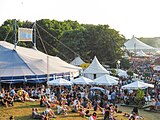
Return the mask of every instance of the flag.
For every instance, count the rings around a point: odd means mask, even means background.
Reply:
[[[23,28],[19,28],[18,31],[18,41],[32,41],[32,37],[33,29]]]

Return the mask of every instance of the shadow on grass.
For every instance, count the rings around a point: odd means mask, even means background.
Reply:
[[[39,108],[41,106],[34,104],[36,105],[31,105],[19,106],[14,107],[18,109],[21,108]]]
[[[14,118],[16,119],[14,120],[36,120],[34,119],[30,116],[18,116]]]

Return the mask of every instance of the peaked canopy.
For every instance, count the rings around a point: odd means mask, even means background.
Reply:
[[[109,74],[109,70],[108,72],[99,62],[96,56],[95,56],[91,64],[90,65],[83,73],[91,73],[95,74],[98,73],[102,73]]]
[[[118,69],[118,76],[123,77],[128,77],[127,71],[120,69]],[[134,78],[135,77],[139,75],[138,74],[133,73]],[[116,70],[117,72],[117,69]]]
[[[75,79],[70,82],[73,82],[75,84],[85,85],[89,84],[93,84],[94,82],[94,81],[85,77],[81,76],[81,77]]]
[[[119,82],[115,79],[113,79],[115,78],[109,75],[105,75],[100,77],[99,77],[94,80],[95,84],[100,85],[107,85],[105,86],[117,85],[118,83]]]
[[[17,46],[15,50],[14,47],[14,45],[4,41],[0,41],[0,76],[1,80],[5,77],[11,77],[20,76],[24,79],[25,76],[28,79],[27,75],[28,76],[34,76],[46,75],[48,73],[49,71],[49,74],[58,74],[73,73],[75,76],[79,74],[80,67],[73,66],[62,60],[58,57],[50,56],[43,53],[38,50],[30,48],[28,48]],[[49,64],[48,68],[48,72],[47,73],[47,55],[48,57],[48,64]],[[12,79],[10,78],[5,78],[8,79]],[[45,80],[46,78],[46,76],[45,76]]]
[[[80,57],[76,57],[70,64],[74,65],[79,66],[84,63],[85,63]]]
[[[122,89],[144,89],[149,87],[154,88],[154,85],[142,82],[138,81],[134,81],[136,82],[133,82],[129,84],[122,86]]]
[[[137,55],[135,56],[140,57],[148,57],[150,56],[146,54],[141,50],[135,54]]]
[[[62,86],[65,85],[63,86],[68,85],[72,85],[73,83],[69,81],[62,78],[60,78],[55,80],[49,81],[46,83],[49,85],[58,86]]]
[[[137,50],[138,51],[143,50],[147,51],[145,50],[155,50],[155,48],[148,45],[142,42],[133,36],[132,38],[125,43],[123,44],[125,45],[127,50],[132,51]]]
[[[91,79],[94,79],[101,76],[105,74],[109,74],[109,70],[108,72],[99,62],[96,56],[95,56],[92,62],[88,68],[84,70],[84,73],[83,71],[84,76],[85,76]]]

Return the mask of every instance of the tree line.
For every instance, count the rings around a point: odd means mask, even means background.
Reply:
[[[121,48],[126,40],[124,36],[122,35],[116,30],[112,28],[111,29],[109,25],[101,25],[85,24],[81,24],[76,21],[67,20],[63,21],[52,20],[46,19],[42,19],[37,21],[36,22],[36,26],[37,30],[36,34],[37,42],[37,49],[43,52],[45,52],[43,47],[43,43],[46,49],[47,54],[55,56],[57,56],[68,62],[69,62],[79,55],[84,61],[89,62],[95,57],[93,56],[97,56],[97,57],[101,63],[106,64],[112,65],[116,63],[116,61],[120,59],[123,54],[123,52]],[[14,20],[6,20],[0,27],[0,40],[6,40],[7,42],[14,43]],[[23,21],[17,20],[17,24],[19,27],[23,27],[32,28],[34,23],[29,21]],[[19,42],[18,45],[31,47],[32,45],[31,43],[27,42]]]

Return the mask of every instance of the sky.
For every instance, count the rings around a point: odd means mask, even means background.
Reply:
[[[79,23],[90,24],[107,24],[112,28],[117,30],[118,31],[128,39],[132,37],[132,35],[136,36],[137,37],[159,37],[160,35],[160,0],[0,0],[0,26],[4,21],[8,19],[27,20],[34,22],[35,20],[46,19],[53,19],[61,21],[70,19],[71,20],[78,21]]]

